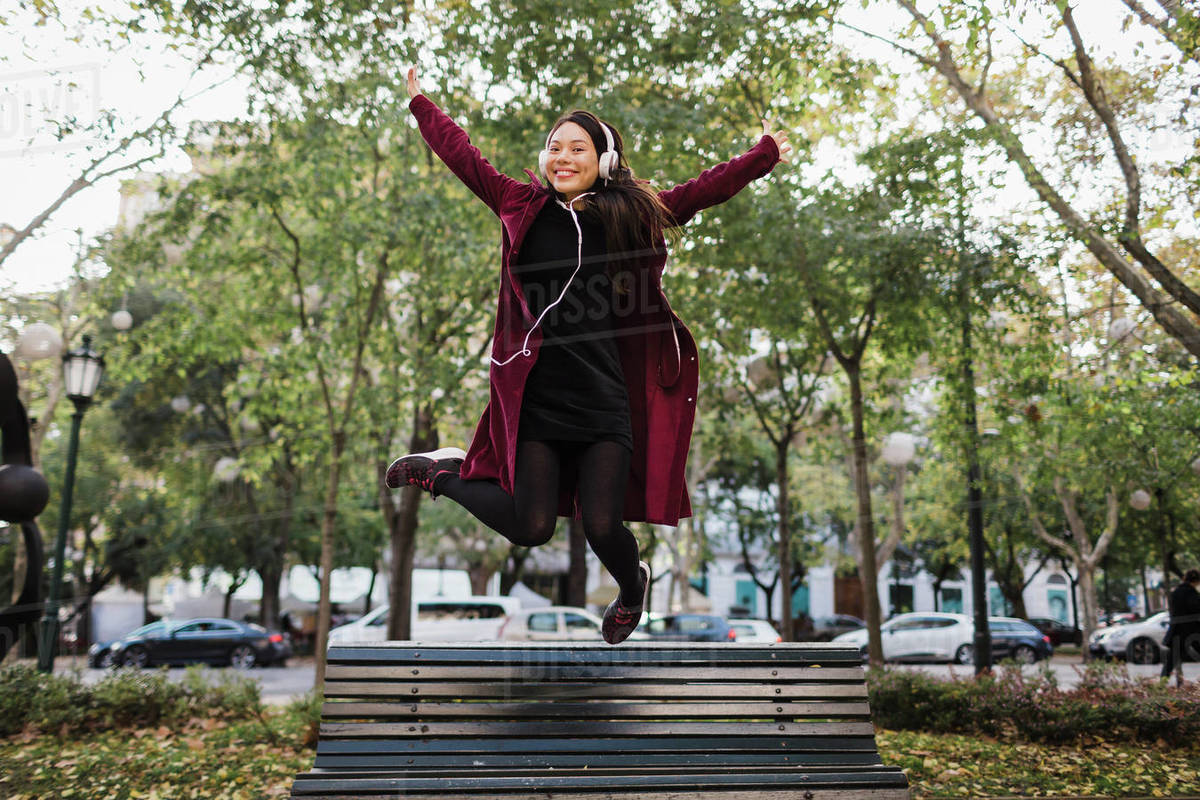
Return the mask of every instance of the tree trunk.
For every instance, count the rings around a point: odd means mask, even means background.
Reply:
[[[781,436],[776,445],[776,456],[777,508],[779,531],[778,551],[779,569],[779,584],[783,589],[781,600],[780,632],[785,643],[795,641],[792,608],[792,564],[787,457],[791,435]]]
[[[378,564],[373,562],[371,566],[372,571],[371,576],[366,593],[365,593],[362,613],[364,616],[372,610],[372,599],[378,575]]]
[[[486,594],[488,584],[494,572],[484,562],[476,565],[469,567],[467,571],[473,595],[482,595]]]
[[[867,624],[870,665],[882,666],[881,614],[878,595],[875,535],[863,421],[863,403],[860,368],[856,361],[844,365],[850,382],[853,432],[854,475],[857,504],[856,509],[856,526],[858,530],[861,559],[860,579],[863,590],[865,620]]]
[[[284,490],[281,514],[275,525],[275,533],[268,559],[257,569],[263,584],[262,596],[260,600],[260,624],[269,628],[279,627],[281,618],[280,589],[284,565],[290,546],[290,538],[296,490],[296,475],[292,469],[282,470],[280,478]],[[290,457],[286,460],[290,464]]]
[[[333,567],[335,530],[338,510],[337,496],[339,487],[346,436],[344,429],[336,429],[332,437],[331,461],[326,490],[321,528],[320,573],[320,590],[315,647],[315,688],[323,690],[325,675],[328,638],[331,625],[331,574]]]
[[[392,640],[406,640],[411,638],[412,594],[412,574],[415,557],[415,543],[419,520],[418,515],[423,490],[415,486],[407,486],[399,491],[399,506],[395,506],[393,496],[383,485],[381,473],[380,484],[385,514],[390,532],[392,558],[389,591],[389,607],[388,638]],[[438,439],[431,406],[423,405],[414,409],[409,452],[424,452],[438,448]],[[386,465],[380,464],[380,473],[386,471]]]
[[[567,589],[565,600],[567,605],[581,608],[586,606],[587,563],[586,559],[588,547],[581,520],[571,518],[568,524],[569,550],[569,559]]]

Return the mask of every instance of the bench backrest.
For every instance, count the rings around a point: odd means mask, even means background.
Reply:
[[[817,775],[847,787],[847,798],[868,795],[854,786],[880,787],[891,792],[872,796],[907,797],[904,775],[880,764],[858,649],[833,645],[784,643],[756,645],[627,642],[619,647],[597,644],[425,644],[395,642],[330,648],[321,729],[314,771],[322,776],[387,774],[444,781],[451,777],[553,775],[559,786],[578,785],[584,776],[611,790],[604,773],[645,776],[647,790],[665,776],[707,776],[717,787],[727,780],[754,785],[766,775]]]

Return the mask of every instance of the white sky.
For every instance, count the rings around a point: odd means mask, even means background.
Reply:
[[[76,113],[84,121],[94,120],[103,109],[114,109],[131,129],[152,120],[181,93],[189,95],[229,75],[217,67],[191,78],[191,66],[181,57],[143,36],[137,45],[115,53],[87,40],[87,29],[64,31],[57,25],[37,27],[0,26],[0,75],[0,222],[20,229],[59,195],[91,157],[88,148],[97,144],[72,137],[57,143],[47,129],[46,120]],[[117,220],[120,178],[108,178],[74,196],[30,241],[25,241],[0,269],[0,291],[32,291],[60,284],[68,276],[75,257],[78,228],[86,241],[113,226]],[[235,78],[189,102],[175,114],[177,120],[229,118],[245,109],[245,81]],[[1088,13],[1079,19],[1090,42],[1110,45],[1119,34],[1119,24],[1126,10],[1119,0],[1087,0]],[[868,15],[855,9],[856,24],[884,34],[888,19],[900,19],[894,5],[875,3]],[[183,152],[175,148],[166,158],[143,168],[155,171],[186,171],[191,164]],[[877,48],[883,57],[893,57],[886,45],[856,38],[858,49]],[[73,33],[84,33],[82,42],[71,42]],[[73,0],[59,3],[64,9],[73,7]]]
[[[163,47],[138,46],[115,53],[91,42],[70,42],[72,32],[50,25],[40,28],[0,29],[0,52],[9,57],[0,64],[0,221],[20,230],[62,193],[91,159],[100,142],[73,137],[57,142],[45,121],[73,114],[85,122],[96,120],[104,109],[114,109],[123,120],[122,131],[135,130],[149,123],[171,105],[180,94],[191,95],[228,77],[229,71],[214,68],[194,77],[186,60]],[[117,219],[120,180],[129,177],[127,173],[103,180],[77,194],[63,206],[35,236],[35,240],[26,240],[0,269],[0,290],[32,291],[61,284],[69,274],[77,253],[77,229],[82,229],[85,241],[114,226]],[[238,114],[245,108],[245,82],[235,79],[198,96],[175,113],[178,121],[223,118]],[[165,157],[144,167],[153,171],[187,171],[191,160],[177,147]]]

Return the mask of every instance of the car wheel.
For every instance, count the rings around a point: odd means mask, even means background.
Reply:
[[[248,645],[238,645],[231,651],[230,658],[230,665],[241,670],[246,670],[252,668],[256,662],[256,658],[254,649]]]
[[[132,646],[126,650],[122,661],[123,665],[130,666],[138,669],[142,669],[149,665],[150,661],[148,653],[144,647],[138,646]]]
[[[956,650],[954,658],[955,662],[959,664],[968,665],[974,663],[974,647],[970,644],[962,644]]]
[[[115,667],[116,665],[111,650],[106,650],[98,656],[96,663],[95,668],[107,670]]]
[[[1153,664],[1158,662],[1160,654],[1157,646],[1150,638],[1140,637],[1130,642],[1127,648],[1126,654],[1128,663],[1143,664]]]
[[[1013,652],[1013,658],[1020,663],[1025,664],[1034,664],[1038,659],[1038,655],[1034,648],[1028,645],[1018,645]]]

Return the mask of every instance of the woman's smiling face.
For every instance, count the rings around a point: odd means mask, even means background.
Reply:
[[[548,147],[549,157],[547,164],[548,177],[554,189],[563,194],[569,201],[592,187],[598,177],[598,155],[592,139],[580,125],[568,121],[559,126],[551,135]]]

